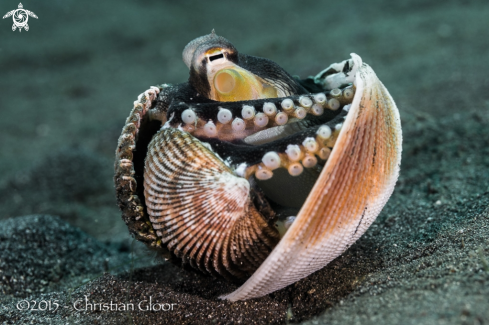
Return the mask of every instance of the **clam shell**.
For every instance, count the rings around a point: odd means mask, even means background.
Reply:
[[[271,253],[250,278],[235,291],[220,298],[235,301],[259,297],[283,288],[320,269],[337,257],[356,241],[366,230],[376,218],[392,193],[399,173],[402,145],[402,135],[399,114],[395,103],[387,90],[370,67],[363,63],[359,56],[352,54],[352,58],[354,69],[347,78],[353,78],[356,91],[351,107],[336,143],[326,164],[296,219]],[[340,83],[339,77],[335,77],[332,82]]]
[[[149,145],[145,165],[144,188],[147,210],[154,230],[163,243],[178,257],[205,273],[219,275],[229,279],[240,278],[251,275],[267,257],[279,240],[279,233],[256,208],[250,196],[250,184],[246,179],[235,176],[230,168],[201,142],[188,133],[172,128],[165,128],[156,134]]]

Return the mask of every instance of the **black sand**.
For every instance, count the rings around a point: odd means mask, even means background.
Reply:
[[[316,324],[487,324],[489,320],[489,126],[489,31],[487,24],[489,5],[482,1],[451,1],[438,6],[436,1],[371,1],[363,3],[338,2],[325,5],[278,2],[210,3],[191,1],[181,5],[165,2],[122,3],[111,1],[93,4],[70,1],[23,4],[37,14],[39,19],[29,19],[30,31],[11,32],[11,20],[2,20],[0,31],[0,118],[2,155],[0,159],[0,319],[5,324],[49,323],[56,324],[153,324],[157,323],[222,324],[238,323],[277,324],[300,322]],[[241,52],[271,58],[292,73],[305,77],[355,52],[373,67],[398,104],[403,125],[404,145],[401,176],[393,196],[368,232],[339,258],[325,268],[291,286],[266,297],[232,304],[216,298],[234,289],[234,285],[177,269],[156,259],[136,244],[136,263],[130,264],[132,243],[115,204],[111,177],[113,152],[123,122],[138,94],[153,84],[186,80],[188,73],[181,59],[181,51],[188,41],[213,29],[232,41]],[[74,311],[71,304],[86,295],[91,302],[136,304],[152,296],[153,301],[176,304],[172,311]],[[63,307],[53,312],[19,311],[15,305],[25,298],[38,301],[58,299]],[[17,4],[1,4],[3,13],[16,8]]]

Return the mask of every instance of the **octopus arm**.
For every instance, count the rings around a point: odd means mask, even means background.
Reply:
[[[341,126],[347,115],[347,111],[343,110],[335,118],[323,124],[317,125],[311,125],[304,123],[300,125],[296,123],[264,130],[246,138],[244,142],[237,143],[225,142],[212,138],[202,138],[202,140],[210,144],[218,155],[225,158],[226,156],[230,164],[237,165],[245,163],[248,166],[257,164],[261,162],[265,154],[272,151],[282,156],[288,160],[287,151],[292,146],[298,146],[303,156],[307,151],[316,154],[323,148],[333,148]],[[315,141],[317,146],[309,150],[306,149],[304,145],[307,139],[313,139],[311,141]],[[326,137],[322,137],[318,134],[319,130],[326,127],[330,130],[330,134]]]
[[[197,137],[214,138],[224,141],[242,140],[249,136],[274,127],[294,124],[301,121],[310,122],[315,125],[325,123],[332,120],[342,112],[342,108],[350,104],[354,94],[354,87],[350,84],[343,87],[315,94],[296,95],[287,97],[261,99],[245,101],[229,102],[217,102],[213,101],[196,103],[180,101],[173,101],[169,107],[166,114],[170,126],[175,128],[180,127],[185,131]]]
[[[142,176],[142,169],[144,169],[144,152],[143,147],[148,144],[152,137],[157,131],[161,127],[161,123],[150,119],[148,113],[152,107],[162,88],[160,87],[152,87],[139,96],[129,116],[126,121],[118,141],[116,152],[114,181],[117,195],[118,204],[122,212],[123,219],[134,236],[152,248],[158,251],[166,258],[170,259],[172,256],[168,250],[161,244],[149,222],[145,207]],[[137,147],[142,149],[136,151]]]

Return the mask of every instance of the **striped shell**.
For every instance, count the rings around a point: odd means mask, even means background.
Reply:
[[[250,275],[265,260],[279,240],[279,234],[256,209],[250,197],[250,185],[246,179],[235,176],[231,169],[200,142],[190,135],[176,129],[168,128],[155,136],[149,146],[144,177],[146,203],[151,222],[157,234],[173,253],[179,257],[188,258],[191,265],[205,273],[218,274],[228,278],[245,276],[247,271]]]
[[[359,56],[352,54],[352,59],[331,66],[324,71],[333,70],[337,73],[319,74],[324,89],[335,89],[350,82],[354,90],[348,103],[335,99],[335,92],[329,92],[327,96],[299,98],[299,107],[291,111],[286,100],[282,101],[281,113],[300,120],[303,114],[321,115],[329,99],[331,111],[342,107],[343,116],[340,124],[330,123],[318,128],[316,137],[308,137],[300,143],[288,146],[277,140],[276,151],[268,151],[259,163],[237,167],[229,162],[228,156],[221,156],[215,151],[227,142],[205,141],[199,137],[203,135],[211,138],[220,132],[229,140],[246,135],[258,148],[264,136],[271,138],[278,132],[297,132],[288,124],[286,115],[278,115],[274,107],[264,105],[263,114],[243,106],[242,117],[231,124],[227,116],[235,114],[227,109],[215,122],[201,121],[193,111],[185,110],[182,119],[188,123],[174,127],[169,122],[149,139],[147,152],[135,151],[136,139],[144,129],[155,128],[146,118],[162,88],[153,88],[140,96],[122,132],[116,153],[115,177],[118,199],[124,218],[134,236],[170,259],[176,259],[206,273],[231,279],[247,278],[246,282],[235,291],[220,298],[236,301],[259,297],[280,289],[320,269],[342,253],[360,237],[373,222],[391,195],[398,177],[401,155],[402,138],[399,114],[393,99],[370,67],[362,62]],[[276,226],[276,215],[260,185],[284,167],[291,176],[304,175],[313,179],[313,186],[293,222],[283,235]],[[267,123],[260,126],[252,123],[260,113]],[[279,189],[280,195],[294,195],[294,188]],[[144,166],[137,166],[135,156],[145,154]],[[349,75],[342,72],[349,64],[355,67]],[[319,161],[323,161],[322,166],[315,167]],[[276,128],[267,129],[272,123]]]

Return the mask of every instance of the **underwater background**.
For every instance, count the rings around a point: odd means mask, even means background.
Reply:
[[[39,16],[28,20],[29,31],[12,31],[12,17],[0,20],[0,324],[40,323],[121,324],[188,323],[303,324],[488,324],[489,316],[489,2],[485,1],[272,1],[92,1],[55,0],[23,2],[24,7]],[[396,102],[400,112],[404,139],[401,172],[397,187],[382,213],[362,238],[334,262],[305,279],[271,295],[247,302],[230,303],[217,300],[217,295],[233,290],[236,285],[184,271],[163,262],[131,239],[116,204],[113,182],[113,160],[118,136],[137,96],[150,86],[163,83],[179,83],[188,80],[188,71],[180,56],[185,45],[194,38],[210,33],[212,29],[232,42],[239,52],[272,59],[292,74],[305,78],[356,53],[373,68]],[[66,307],[87,294],[92,301],[140,301],[147,297],[177,304],[176,310],[165,312],[94,312],[60,308],[56,312],[20,310],[15,306],[23,299],[45,301],[57,299]],[[18,2],[4,0],[0,4],[0,15],[17,8]]]

